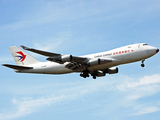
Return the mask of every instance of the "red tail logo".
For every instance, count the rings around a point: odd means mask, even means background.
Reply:
[[[14,57],[19,57],[20,59],[18,60],[22,60],[20,62],[24,61],[26,57],[26,55],[24,55],[22,51],[18,51],[20,52],[15,52],[17,53],[21,55],[22,56],[16,56]]]

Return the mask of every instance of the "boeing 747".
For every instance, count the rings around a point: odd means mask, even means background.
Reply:
[[[142,62],[141,66],[144,67],[144,60],[154,55],[159,52],[159,49],[144,43],[138,43],[140,44],[135,44],[129,45],[104,52],[87,55],[81,56],[66,55],[55,53],[44,51],[26,47],[27,46],[20,46],[25,50],[33,52],[47,57],[48,62],[41,62],[36,59],[24,51],[19,48],[15,46],[9,47],[9,49],[11,53],[17,64],[18,65],[3,64],[3,66],[5,66],[15,70],[15,72],[20,73],[28,73],[49,74],[63,74],[77,72],[75,73],[80,73],[80,76],[84,78],[88,77],[91,75],[95,80],[97,76],[98,77],[101,77],[106,75],[107,74],[113,74],[118,73],[118,65],[130,63],[139,61],[143,61]]]

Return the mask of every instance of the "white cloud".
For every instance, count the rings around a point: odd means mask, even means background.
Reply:
[[[145,76],[142,78],[136,79],[138,80],[134,79],[133,79],[129,81],[125,81],[122,83],[118,85],[117,84],[117,89],[121,90],[121,91],[125,92],[127,91],[131,93],[127,96],[125,97],[129,100],[136,100],[142,97],[149,96],[154,94],[160,91],[160,76],[159,74],[155,74],[150,76]]]
[[[28,98],[24,98],[21,102],[20,100],[16,100],[15,98],[12,99],[12,103],[17,107],[13,109],[12,112],[8,112],[7,114],[0,114],[0,120],[11,119],[27,115],[28,114],[32,113],[36,111],[41,107],[44,106],[48,106],[57,102],[59,102],[63,100],[67,99],[66,96],[60,95],[62,96],[55,97],[57,96],[51,96],[43,97],[38,99]]]
[[[153,74],[155,75],[147,76],[142,77],[144,78],[130,79],[130,81],[125,81],[121,84],[117,85],[117,89],[124,91],[129,90],[135,89],[136,90],[140,90],[142,87],[143,91],[154,92],[155,90],[155,92],[160,90],[160,89],[154,89],[157,88],[159,86],[160,80],[160,75],[158,74]]]
[[[71,101],[76,100],[86,95],[104,92],[112,92],[114,95],[114,92],[118,93],[121,96],[116,98],[116,100],[108,98],[113,103],[111,104],[116,103],[116,107],[123,108],[131,109],[134,111],[129,114],[132,115],[138,115],[152,113],[160,110],[158,102],[157,104],[153,104],[151,101],[149,106],[146,102],[141,105],[142,104],[139,100],[139,98],[152,96],[154,94],[160,92],[160,83],[159,85],[160,75],[158,74],[157,74],[149,76],[145,76],[141,78],[130,78],[127,76],[122,76],[120,75],[116,77],[109,76],[106,78],[102,78],[98,80],[89,81],[81,82],[75,82],[71,84],[61,83],[63,87],[63,89],[56,89],[56,94],[54,94],[50,92],[50,95],[40,97],[40,98],[29,97],[25,97],[21,99],[15,98],[12,99],[13,107],[2,112],[0,115],[0,119],[4,119],[2,120],[16,118],[27,115],[32,113],[37,112],[43,108],[48,106],[52,106],[57,105],[62,103],[64,104],[68,104],[64,102],[67,101]],[[49,84],[49,85],[44,88],[42,87],[38,87],[38,89],[45,89],[47,88],[51,90],[49,91],[55,90],[55,86],[53,86]],[[37,90],[36,93],[39,91],[40,92],[44,90]],[[25,85],[24,88],[26,92],[27,90],[25,89]],[[29,88],[32,89],[31,85]],[[101,107],[104,109],[105,106]],[[47,90],[46,92],[48,94],[49,94]],[[106,113],[104,111],[102,113]]]
[[[160,111],[160,108],[156,106],[149,106],[146,104],[147,105],[141,104],[143,105],[139,105],[135,107],[134,108],[135,111],[139,111],[133,114],[134,115],[141,115],[155,112]]]
[[[143,76],[145,77],[134,79],[133,78],[127,81],[128,80],[126,80],[118,85],[117,84],[117,89],[127,94],[124,97],[124,102],[123,100],[122,105],[128,108],[133,108],[134,112],[134,113],[130,115],[139,115],[151,113],[155,112],[160,111],[159,103],[158,105],[157,103],[150,101],[146,102],[141,101],[140,98],[149,97],[156,94],[160,92],[160,75],[158,74],[154,74],[154,75]]]
[[[68,31],[64,31],[66,32],[60,32],[54,35],[54,37],[50,38],[46,38],[43,40],[44,39],[38,40],[34,40],[34,41],[33,45],[35,49],[39,49],[49,51],[53,50],[51,51],[53,51],[57,49],[57,48],[61,48],[61,49],[66,46],[62,46],[62,44],[65,40],[67,43],[67,40],[69,40],[71,36],[71,33]]]
[[[69,100],[74,100],[78,98],[87,94],[92,93],[95,91],[101,91],[106,85],[100,82],[100,83],[97,81],[92,81],[92,84],[89,83],[91,82],[86,82],[82,85],[81,85],[74,87],[70,88],[66,88],[62,91],[63,90],[56,91],[60,94],[56,96],[54,95],[50,95],[44,96],[40,98],[31,98],[33,97],[22,98],[22,100],[18,100],[15,98],[12,99],[12,102],[15,107],[14,109],[11,109],[11,111],[3,111],[6,113],[1,113],[0,116],[0,120],[3,120],[17,118],[23,116],[39,111],[39,109],[44,107],[47,106],[58,104],[65,101]]]

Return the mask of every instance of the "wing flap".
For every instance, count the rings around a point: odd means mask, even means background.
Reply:
[[[75,63],[68,63],[65,67],[71,70],[76,71],[82,71],[84,69],[84,65]]]
[[[3,66],[8,67],[12,69],[21,70],[29,69],[33,69],[33,67],[30,67],[20,66],[7,64],[2,64]]]

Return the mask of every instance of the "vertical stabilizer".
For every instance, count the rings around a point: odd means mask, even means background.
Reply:
[[[34,64],[39,62],[41,61],[39,61],[27,53],[22,50],[16,46],[11,46],[13,47],[9,47],[9,49],[12,55],[15,60],[15,61],[17,64],[18,65],[22,66],[23,65],[27,65]]]

